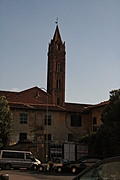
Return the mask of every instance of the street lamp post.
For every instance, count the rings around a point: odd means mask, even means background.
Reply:
[[[45,90],[47,94],[47,98],[46,111],[46,162],[48,159],[48,93],[46,89],[44,88],[40,88],[44,90]]]

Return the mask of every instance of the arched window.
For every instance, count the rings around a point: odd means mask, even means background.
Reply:
[[[61,63],[58,63],[57,61],[56,66],[56,70],[57,72],[61,72]]]
[[[60,44],[58,44],[58,50],[60,50]]]
[[[57,105],[59,105],[59,98],[57,98]]]
[[[60,81],[61,80],[57,79],[57,89],[60,89]]]

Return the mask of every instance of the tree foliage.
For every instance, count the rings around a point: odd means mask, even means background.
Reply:
[[[120,121],[120,88],[119,90],[115,90],[110,92],[110,102],[103,112],[101,117],[101,121],[105,124],[103,125],[113,126],[115,122],[116,123],[119,123]]]
[[[1,96],[0,99],[0,148],[6,145],[9,140],[12,133],[12,126],[13,124],[12,113],[8,104],[7,100],[5,96]]]
[[[98,155],[103,155],[107,157],[120,155],[120,88],[119,90],[115,90],[110,92],[110,101],[108,105],[105,108],[101,116],[101,120],[103,123],[99,129],[96,133],[97,134],[92,134],[89,139],[89,148],[90,146],[93,150],[93,154]]]

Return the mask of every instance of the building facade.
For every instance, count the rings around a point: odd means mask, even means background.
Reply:
[[[101,124],[101,120],[100,120],[102,112],[108,101],[98,104],[94,105],[90,104],[70,103],[65,102],[65,64],[66,62],[65,41],[64,44],[61,38],[59,29],[57,24],[53,38],[49,44],[48,53],[48,60],[47,83],[47,91],[38,87],[33,87],[29,89],[19,92],[0,91],[0,96],[6,96],[8,102],[13,114],[13,133],[10,139],[9,145],[13,145],[17,144],[21,142],[31,142],[34,144],[29,146],[31,151],[37,152],[41,151],[40,160],[46,154],[45,149],[48,151],[47,154],[50,154],[50,143],[52,147],[52,145],[56,143],[60,145],[67,143],[78,143],[83,137],[88,136],[92,133],[96,132],[97,128]],[[61,149],[60,146],[57,152],[61,153]]]

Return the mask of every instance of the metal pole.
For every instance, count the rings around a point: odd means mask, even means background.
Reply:
[[[47,98],[46,111],[46,162],[48,159],[48,93],[46,89],[42,87],[41,89],[45,90],[47,94]]]
[[[47,94],[47,112],[46,125],[46,162],[48,159],[48,92]]]

